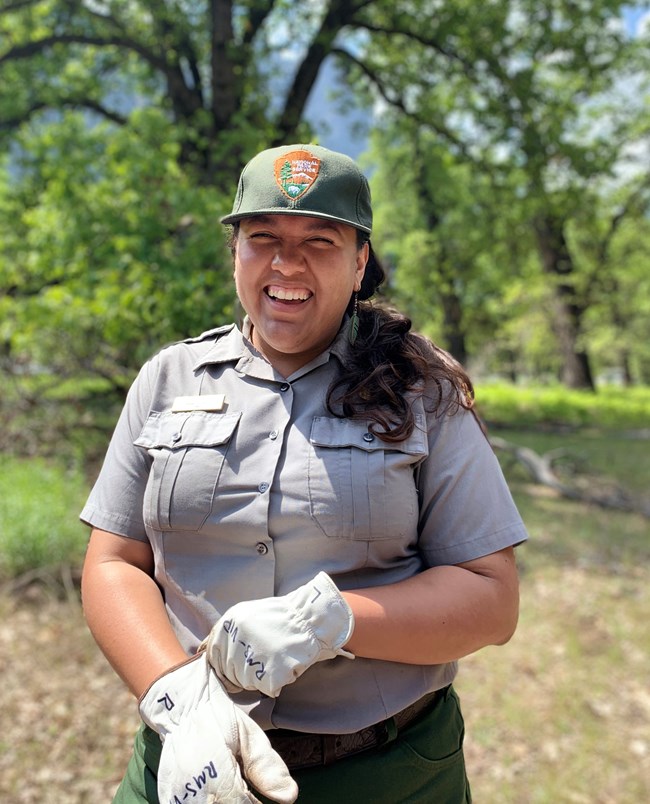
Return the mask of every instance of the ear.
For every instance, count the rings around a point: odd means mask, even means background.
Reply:
[[[356,268],[354,290],[358,291],[360,290],[366,267],[369,257],[369,245],[367,241],[357,252],[356,261]]]

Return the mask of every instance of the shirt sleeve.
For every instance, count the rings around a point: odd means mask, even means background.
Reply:
[[[154,357],[144,366],[130,389],[124,406],[113,434],[100,472],[80,516],[82,521],[94,527],[119,535],[142,541],[148,541],[143,519],[143,501],[151,464],[151,460],[147,452],[133,444],[139,435],[150,411],[155,379],[158,369],[158,358]]]
[[[430,420],[429,443],[429,455],[417,470],[417,481],[420,500],[419,545],[424,562],[428,566],[456,564],[472,560],[527,540],[526,529],[512,497],[495,454],[472,412],[461,408],[453,413],[449,412]]]

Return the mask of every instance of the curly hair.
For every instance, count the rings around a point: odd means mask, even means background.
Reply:
[[[384,270],[370,245],[368,264],[358,296],[360,301],[358,307],[359,327],[354,346],[349,349],[344,373],[332,382],[327,393],[327,408],[334,416],[369,420],[373,431],[383,442],[394,443],[408,438],[415,427],[415,417],[412,407],[413,396],[426,397],[427,407],[440,415],[463,408],[472,410],[474,406],[474,390],[471,380],[460,364],[449,354],[422,336],[411,331],[412,323],[408,317],[383,305],[365,301],[373,296],[385,278]],[[357,244],[362,245],[366,240],[361,232]]]

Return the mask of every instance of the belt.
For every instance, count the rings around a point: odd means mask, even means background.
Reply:
[[[281,729],[268,731],[267,734],[272,746],[281,756],[290,770],[294,770],[322,765],[327,765],[346,757],[379,747],[387,743],[419,717],[434,707],[441,698],[445,697],[448,687],[426,695],[390,718],[353,733],[343,734],[329,734],[307,733]]]

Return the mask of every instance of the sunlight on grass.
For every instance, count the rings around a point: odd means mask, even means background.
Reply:
[[[88,486],[79,472],[65,470],[43,461],[15,459],[5,456],[0,467],[0,576],[14,576],[30,570],[63,562],[73,564],[81,561],[88,535],[87,530],[77,518],[88,492]]]

